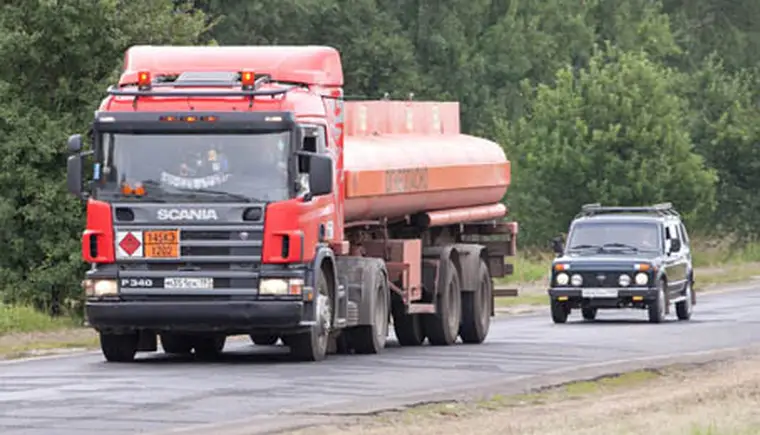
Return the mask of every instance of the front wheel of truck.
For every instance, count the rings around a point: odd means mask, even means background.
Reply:
[[[324,270],[320,268],[316,275],[315,293],[315,316],[316,324],[312,326],[308,332],[298,334],[289,336],[286,343],[290,348],[290,353],[295,359],[303,361],[320,361],[325,359],[327,352],[330,331],[332,323],[332,315],[333,311],[332,300],[329,289]]]
[[[100,343],[102,352],[106,360],[110,362],[129,362],[133,361],[138,347],[138,339],[139,337],[137,333],[124,334],[100,333]]]

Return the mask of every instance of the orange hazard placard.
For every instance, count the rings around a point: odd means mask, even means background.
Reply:
[[[179,241],[180,239],[179,230],[155,230],[153,231],[145,231],[143,240],[144,246],[144,254],[146,258],[175,258],[179,257]]]

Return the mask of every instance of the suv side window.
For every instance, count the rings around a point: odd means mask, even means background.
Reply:
[[[666,241],[665,243],[666,253],[670,251],[671,243],[672,240],[681,239],[678,229],[678,225],[672,222],[667,224],[666,229]],[[683,245],[683,240],[682,243]]]
[[[690,244],[689,238],[686,229],[685,225],[681,221],[679,224],[681,235],[683,245],[688,247]]]

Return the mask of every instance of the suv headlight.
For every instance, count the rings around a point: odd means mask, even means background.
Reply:
[[[574,286],[581,286],[583,282],[582,276],[579,274],[573,274],[571,278],[571,284]]]
[[[637,285],[642,286],[648,284],[649,278],[647,274],[645,273],[637,273],[635,277],[635,281]]]
[[[557,273],[555,280],[558,285],[566,285],[568,284],[570,279],[569,278],[568,274],[564,273],[559,273],[558,275]]]
[[[631,277],[627,274],[620,274],[618,282],[620,286],[625,287],[629,286],[631,282]]]

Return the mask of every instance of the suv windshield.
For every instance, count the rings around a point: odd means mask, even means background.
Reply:
[[[99,194],[127,199],[122,192],[123,184],[133,188],[144,185],[146,201],[183,200],[197,200],[197,195],[216,197],[228,201],[250,200],[273,201],[287,199],[290,195],[288,169],[291,132],[252,134],[136,134],[115,133],[102,135],[102,161],[101,176],[97,183]]]
[[[622,251],[630,250],[641,251],[659,251],[661,246],[658,224],[649,222],[585,222],[575,224],[569,236],[567,246],[569,251],[597,250]]]

